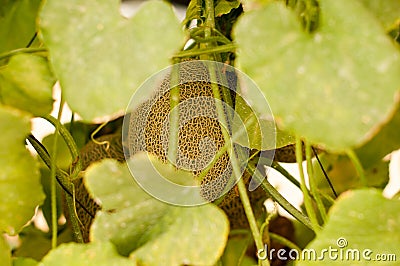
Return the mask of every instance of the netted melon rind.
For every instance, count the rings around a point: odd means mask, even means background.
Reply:
[[[123,153],[121,135],[117,133],[115,134],[105,135],[96,139],[96,143],[92,141],[88,142],[82,149],[80,152],[82,167],[83,172],[90,164],[106,158],[113,158],[121,162],[125,159]],[[76,212],[79,219],[83,238],[85,242],[89,242],[89,231],[95,215],[98,210],[100,210],[100,206],[91,198],[85,186],[82,175],[76,179],[72,180],[74,187],[76,205]],[[104,143],[108,141],[108,145],[98,143]]]
[[[179,112],[179,119],[178,146],[175,164],[177,168],[192,171],[196,175],[210,163],[215,155],[225,144],[217,111],[209,74],[207,67],[200,62],[191,61],[190,64],[180,64],[179,69],[179,93],[180,97]],[[141,151],[146,151],[155,155],[166,163],[169,141],[169,128],[171,75],[167,75],[149,100],[141,105],[130,114],[127,143],[129,156]],[[201,192],[203,197],[209,201],[213,201],[221,196],[232,175],[232,170],[228,153],[224,153],[211,168],[201,182]],[[230,89],[219,86],[220,91]],[[225,124],[226,130],[229,131],[229,124]],[[227,113],[229,109],[225,107],[223,112]]]

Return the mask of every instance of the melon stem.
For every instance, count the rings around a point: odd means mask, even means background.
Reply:
[[[245,212],[257,249],[258,250],[264,250],[264,245],[262,239],[252,207],[248,196],[246,187],[242,178],[241,179],[242,174],[241,172],[239,163],[232,145],[232,140],[227,130],[224,129],[222,125],[228,125],[222,103],[218,84],[215,82],[218,80],[216,71],[213,64],[210,64],[209,69],[211,84],[212,89],[216,107],[218,119],[221,125],[221,130],[226,145],[227,143],[229,147],[228,151],[231,164],[232,164],[233,172],[235,180],[238,180],[237,185],[239,193],[240,198],[244,208]],[[269,260],[260,260],[261,265],[270,265]],[[209,2],[213,2],[211,1],[207,0]]]

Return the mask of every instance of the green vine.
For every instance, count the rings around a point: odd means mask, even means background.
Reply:
[[[227,52],[231,52],[235,51],[236,47],[236,45],[232,44],[225,44],[227,45],[216,46],[218,47],[202,48],[194,50],[187,50],[179,52],[174,55],[174,58],[178,58],[193,57],[206,54],[210,54]]]
[[[180,93],[179,80],[180,80],[178,67],[174,64],[172,67],[171,79],[170,82],[171,86],[175,86],[170,90],[170,110],[171,110],[169,118],[170,126],[168,150],[168,158],[173,165],[177,164],[176,163],[177,149],[179,145],[179,111]]]
[[[75,179],[78,175],[82,169],[81,162],[79,154],[79,151],[75,142],[70,132],[69,131],[60,121],[49,115],[43,116],[43,118],[49,122],[56,128],[58,128],[59,133],[63,138],[69,150],[74,162],[74,169],[71,175],[71,179]]]
[[[303,145],[302,140],[298,137],[296,137],[296,160],[298,165],[301,183],[300,183],[303,194],[304,199],[304,203],[307,213],[310,218],[311,222],[313,226],[313,230],[317,233],[318,233],[320,227],[319,224],[315,210],[313,206],[311,196],[307,188],[304,172],[303,165],[303,150],[302,152]]]
[[[240,197],[255,243],[258,250],[263,249],[264,246],[261,234],[256,221],[243,179],[241,178],[242,174],[240,168],[235,152],[232,145],[231,138],[228,131],[226,131],[222,125],[227,125],[227,123],[223,107],[221,100],[229,95],[224,94],[223,98],[221,98],[219,87],[217,83],[214,82],[218,80],[217,76],[219,73],[215,71],[214,67],[211,63],[209,70],[211,82],[211,86],[215,102],[218,118],[221,124],[221,129],[225,143],[230,144],[229,152],[229,156],[232,167],[235,180],[238,180],[237,185]],[[205,0],[205,7],[206,17],[204,35],[206,39],[212,37],[212,31],[215,27],[214,14],[214,0]],[[206,48],[214,48],[216,44],[215,42],[206,43]],[[270,265],[268,260],[263,260],[258,263],[266,266]],[[216,59],[216,54],[208,54],[207,57],[212,60]]]
[[[308,217],[298,210],[289,202],[273,187],[271,183],[269,183],[268,179],[263,176],[259,171],[259,170],[249,164],[247,167],[247,171],[260,182],[262,187],[267,194],[270,195],[273,200],[274,200],[300,222],[307,227],[312,230],[314,230],[314,228],[311,222]]]
[[[306,156],[307,170],[310,186],[310,192],[311,190],[312,197],[315,201],[319,212],[319,214],[324,224],[327,220],[327,216],[325,207],[320,196],[320,194],[317,188],[317,186],[314,174],[312,160],[312,151],[311,146],[307,141],[306,144]]]
[[[53,141],[52,152],[50,159],[51,159],[50,165],[51,164],[50,170],[51,172],[50,176],[51,184],[51,213],[52,243],[52,247],[53,249],[57,247],[57,235],[58,231],[57,228],[58,224],[57,209],[57,195],[56,190],[57,192],[56,181],[56,169],[57,165],[56,164],[57,149],[59,129],[58,123],[55,127],[54,137]],[[64,102],[61,98],[57,118],[59,120],[61,119]]]
[[[363,186],[366,187],[368,186],[366,175],[365,177],[365,172],[361,163],[356,154],[353,150],[348,150],[346,153],[352,162],[357,172]]]
[[[0,55],[0,60],[2,60],[13,56],[18,54],[25,53],[38,53],[47,52],[47,49],[45,48],[19,48],[21,49],[17,49],[1,54]]]
[[[108,124],[108,122],[104,122],[94,130],[91,134],[90,138],[95,144],[100,145],[106,145],[106,148],[104,149],[108,150],[110,147],[110,142],[108,141],[99,141],[95,139],[95,135],[103,128]]]
[[[116,1],[97,1],[96,6],[83,1],[37,1],[7,1],[0,9],[3,28],[0,32],[0,104],[3,129],[0,162],[4,166],[0,189],[4,195],[0,223],[4,239],[0,239],[0,264],[81,265],[83,258],[89,254],[92,264],[117,265],[141,264],[146,265],[186,265],[309,264],[304,257],[287,263],[275,251],[274,261],[269,261],[260,250],[271,256],[276,242],[298,255],[309,255],[307,249],[322,255],[330,243],[379,251],[384,249],[386,255],[395,255],[400,242],[392,232],[400,231],[397,200],[400,192],[390,200],[381,193],[391,187],[385,156],[399,148],[396,130],[400,123],[398,113],[399,56],[400,30],[399,1],[262,0],[258,1],[218,0],[190,0],[184,21],[180,23],[169,1],[146,1],[130,19],[114,11],[127,8]],[[209,77],[208,81],[193,82],[183,89],[179,70],[171,68],[169,98],[155,99],[150,91],[135,95],[135,100],[161,103],[162,108],[151,108],[151,118],[145,129],[140,121],[135,125],[136,114],[143,116],[140,108],[125,114],[136,130],[144,130],[145,138],[134,140],[135,145],[154,153],[154,166],[180,184],[195,181],[200,187],[200,197],[214,196],[216,191],[223,190],[220,197],[210,204],[191,208],[170,206],[141,192],[139,184],[132,186],[131,169],[122,163],[127,153],[125,138],[124,116],[99,126],[94,121],[124,107],[128,94],[139,92],[140,82],[169,62],[175,65],[187,60],[205,60],[199,68],[190,69],[190,76]],[[238,92],[244,93],[260,116],[273,119],[266,111],[262,95],[272,104],[276,123],[296,137],[295,144],[286,136],[282,137],[282,146],[294,145],[298,177],[278,157],[268,157],[274,151],[263,152],[254,145],[263,135],[249,110],[225,84],[236,85]],[[205,93],[216,99],[211,107],[215,120],[210,124],[201,119],[181,128],[183,100]],[[271,183],[270,174],[277,174],[282,181],[304,197],[302,208],[292,205]],[[32,130],[39,130],[32,118],[49,122],[54,132],[42,142],[36,139]],[[252,86],[243,86],[239,77],[218,63],[236,66],[260,87],[255,94]],[[61,84],[62,96],[57,114],[47,115],[53,107],[53,87],[56,80]],[[73,113],[69,124],[61,123],[66,101],[85,122],[76,121]],[[152,175],[144,158],[135,155],[134,161],[145,178]],[[208,158],[211,150],[213,155],[204,168],[191,171],[179,164],[200,166],[199,159]],[[262,209],[252,197],[272,200],[276,209]],[[165,118],[165,109],[170,109],[166,121],[169,132],[160,132],[160,118]],[[117,158],[91,164],[87,171],[83,171],[83,161],[101,160],[105,157]],[[43,217],[35,215],[40,207],[49,230],[43,231],[36,221],[42,222]],[[204,147],[211,139],[198,143],[198,137],[208,135],[218,147]],[[278,205],[293,216],[287,220],[279,216]],[[384,225],[388,221],[395,221],[378,232],[370,224]],[[224,187],[217,175],[222,170],[228,180]],[[151,86],[166,82],[165,77],[154,78]],[[259,183],[257,191],[249,192],[248,181],[251,177],[250,188]],[[249,137],[247,145],[241,145],[245,130]],[[219,185],[216,190],[203,190],[215,182]],[[58,214],[65,214],[66,223],[61,226]],[[239,130],[235,118],[250,118],[243,121]],[[175,167],[163,169],[165,161],[172,163]],[[348,190],[352,192],[340,197],[338,193]],[[321,258],[321,264],[329,263],[329,258]],[[338,65],[343,78],[338,82]],[[169,134],[166,147],[163,133]],[[210,108],[199,100],[200,108]],[[349,54],[337,52],[339,46]],[[38,156],[30,154],[31,145]],[[20,238],[17,245],[13,244],[14,237]],[[210,64],[209,73],[202,72]],[[153,117],[158,126],[152,128]],[[197,180],[186,180],[194,175]],[[318,99],[324,93],[330,96]]]
[[[73,183],[71,182],[68,174],[57,167],[54,167],[57,181],[66,193],[66,199],[68,211],[70,215],[70,220],[72,227],[74,238],[77,242],[83,243],[83,239],[79,224],[79,219],[76,214],[75,208],[74,187]],[[33,135],[29,135],[27,139],[35,149],[39,156],[50,170],[52,165],[51,159],[49,154],[45,148]],[[77,202],[80,206],[86,209],[84,204],[78,201]],[[88,211],[86,211],[90,214],[94,217],[95,216]]]

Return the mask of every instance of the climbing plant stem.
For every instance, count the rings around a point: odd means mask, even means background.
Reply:
[[[63,138],[70,152],[72,158],[74,162],[74,170],[72,174],[71,175],[71,179],[74,179],[78,174],[81,170],[81,161],[79,155],[79,151],[75,142],[72,136],[67,128],[57,119],[49,115],[43,116],[43,118],[51,123],[54,127],[58,128],[59,133]]]
[[[313,226],[314,231],[317,233],[319,230],[319,225],[317,217],[314,209],[313,206],[311,197],[307,188],[304,174],[303,163],[302,165],[303,159],[303,147],[302,149],[303,144],[300,138],[301,137],[296,137],[296,159],[298,166],[300,177],[301,182],[300,182],[302,193],[303,191],[304,202],[305,208]]]
[[[173,165],[176,165],[177,154],[179,145],[179,115],[180,89],[179,85],[180,75],[179,65],[174,64],[171,71],[170,88],[170,104],[169,127],[168,158]]]
[[[323,222],[324,223],[325,223],[327,219],[326,210],[319,192],[318,191],[317,185],[314,174],[312,160],[312,151],[311,146],[307,141],[306,144],[306,156],[307,170],[310,186],[310,190],[314,200],[315,200],[320,216]]]
[[[215,27],[215,24],[214,0],[205,0],[205,11],[206,15],[205,26],[205,38],[207,38],[211,37],[212,33],[212,31]]]
[[[0,55],[0,60],[11,57],[12,56],[22,53],[34,53],[47,52],[47,49],[45,48],[19,48],[21,49],[17,49],[1,54]]]
[[[293,184],[297,187],[301,189],[301,187],[300,182],[296,179],[283,167],[277,162],[275,161],[273,161],[271,165],[271,167],[278,171],[280,173],[285,177]]]
[[[350,149],[346,151],[346,153],[353,164],[361,181],[361,184],[365,187],[367,187],[367,180],[366,178],[364,169],[358,157],[354,151]]]
[[[57,149],[59,129],[58,125],[56,125],[54,135],[52,148],[50,160],[51,168],[50,166],[51,175],[50,173],[51,191],[51,196],[50,194],[51,202],[51,219],[52,239],[51,243],[53,249],[57,247],[57,238],[58,232],[57,228],[58,224],[57,209],[57,198],[56,167]],[[57,118],[59,121],[61,118],[64,102],[61,98]]]
[[[222,45],[214,47],[207,48],[203,48],[192,50],[187,50],[179,52],[174,55],[174,58],[179,58],[192,57],[201,55],[206,54],[220,53],[227,52],[231,52],[235,50],[236,49],[236,45],[232,44],[225,44],[227,45]]]
[[[277,162],[275,161],[271,162],[273,163],[268,163],[267,165],[271,164],[271,167],[276,170],[285,177],[293,184],[300,189],[301,189],[301,186],[299,181],[294,177],[284,168]],[[333,204],[334,200],[333,198],[319,189],[317,189],[317,191],[320,197],[322,196],[326,200],[331,203]]]
[[[210,64],[209,70],[211,82],[211,86],[215,102],[217,113],[218,119],[221,125],[221,131],[224,138],[224,142],[229,144],[230,148],[228,149],[230,161],[233,169],[234,179],[238,180],[237,185],[239,193],[240,198],[245,211],[246,216],[257,248],[259,250],[264,248],[262,237],[259,230],[252,208],[243,179],[241,178],[242,174],[238,160],[237,156],[234,150],[231,137],[228,132],[223,126],[228,124],[225,114],[222,102],[218,84],[214,82],[219,79],[217,77],[217,72],[213,64]],[[260,260],[260,264],[264,266],[270,265],[268,260]]]
[[[298,210],[289,202],[273,187],[271,183],[269,183],[268,179],[263,177],[259,170],[249,164],[248,166],[247,164],[247,169],[253,177],[254,177],[260,182],[263,189],[268,195],[289,213],[300,222],[310,229],[314,230],[313,226],[311,222],[307,216],[306,216]]]
[[[65,192],[66,199],[68,211],[70,218],[73,233],[74,237],[77,242],[82,243],[83,239],[78,221],[79,221],[75,211],[75,205],[73,199],[73,192],[74,190],[72,182],[70,182],[68,174],[61,170],[55,167],[56,177],[58,182]],[[49,169],[51,166],[51,160],[49,155],[47,151],[43,146],[33,135],[29,135],[27,139],[31,144],[38,154],[39,156]]]
[[[101,131],[101,129],[105,127],[108,123],[108,121],[104,122],[93,131],[90,136],[91,141],[98,145],[105,145],[105,150],[108,150],[110,146],[110,142],[108,141],[97,141],[95,137],[97,133]]]

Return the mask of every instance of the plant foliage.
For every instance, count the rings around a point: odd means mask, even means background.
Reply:
[[[250,265],[280,265],[287,262],[282,258],[260,256],[264,244],[280,249],[301,251],[299,246],[320,254],[333,247],[341,252],[371,250],[370,259],[346,260],[328,256],[288,262],[297,265],[363,265],[370,264],[383,254],[387,260],[381,265],[395,265],[400,258],[400,208],[398,196],[391,199],[383,197],[382,192],[389,180],[388,154],[400,148],[399,128],[400,50],[400,1],[396,0],[285,0],[270,1],[260,0],[191,0],[187,7],[186,18],[180,23],[170,3],[162,1],[145,1],[131,18],[122,17],[119,0],[50,0],[18,1],[0,0],[0,167],[0,229],[4,236],[0,240],[0,263],[4,265]],[[147,193],[134,181],[128,169],[109,144],[121,145],[121,119],[112,119],[125,111],[131,97],[149,77],[171,64],[192,59],[212,60],[226,63],[238,68],[257,84],[259,91],[248,88],[242,96],[252,100],[252,107],[240,97],[232,107],[246,123],[249,140],[238,139],[236,143],[252,148],[246,174],[253,173],[251,186],[261,183],[263,195],[278,203],[296,218],[277,225],[276,211],[259,210],[243,180],[228,195],[235,197],[247,220],[244,228],[236,229],[219,205],[223,200],[192,207],[174,206],[161,201]],[[300,172],[300,181],[291,176],[278,161],[272,161],[262,149],[262,124],[255,124],[255,115],[269,121],[269,107],[264,104],[263,98],[268,99],[277,127],[276,153],[285,152],[291,162],[296,161]],[[151,154],[152,171],[142,152],[129,159],[147,178],[157,171],[182,184],[194,185],[193,173],[175,167]],[[304,204],[302,212],[296,209],[265,179],[264,166],[271,166],[303,192]],[[46,119],[55,127],[55,133],[40,141],[32,133],[32,118]],[[87,239],[83,238],[79,209],[84,209],[93,221]],[[61,109],[57,118],[50,116],[54,103],[53,90],[56,85],[61,88]],[[45,232],[30,221],[41,211],[50,230]],[[61,124],[61,111],[65,102],[73,112],[70,123]],[[232,160],[233,172],[240,170],[241,164]],[[19,244],[13,244],[9,236],[19,236]],[[89,145],[96,147],[94,155],[85,150]],[[82,190],[90,194],[76,198]],[[37,153],[27,150],[28,142]]]

